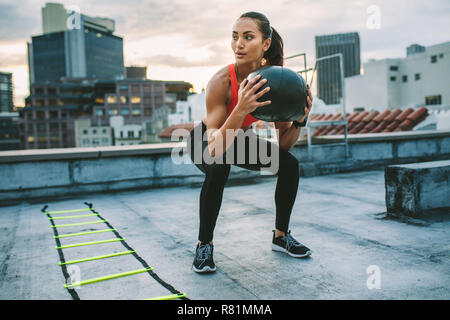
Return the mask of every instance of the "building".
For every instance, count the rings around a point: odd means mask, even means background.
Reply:
[[[413,44],[408,47],[407,48],[407,56],[409,56],[417,53],[424,52],[425,52],[426,48],[425,47],[418,44]]]
[[[147,79],[147,67],[131,66],[127,67],[126,68],[126,78],[129,79]]]
[[[315,36],[315,43],[316,59],[338,53],[343,53],[344,78],[360,74],[360,41],[358,32],[345,33]],[[339,58],[334,58],[319,61],[317,65],[317,82],[318,96],[327,104],[339,104],[342,96],[341,73],[340,69]]]
[[[21,148],[19,136],[19,112],[0,112],[0,150],[4,151],[5,150],[20,150]]]
[[[110,119],[111,126],[114,138],[114,145],[134,145],[141,144],[142,140],[142,124],[125,124],[124,117],[122,116],[112,116]]]
[[[106,18],[92,18],[82,14],[73,13],[68,15],[68,11],[60,4],[47,4],[42,11],[43,34],[32,37],[31,42],[27,43],[30,85],[36,82],[51,81],[57,81],[64,77],[69,78],[79,77],[84,78],[102,78],[107,79],[124,78],[125,74],[123,51],[123,39],[113,34],[114,28],[114,21]],[[72,15],[76,15],[78,24],[70,25],[69,20]]]
[[[201,121],[206,112],[206,101],[205,92],[203,91],[199,94],[193,94],[188,96],[187,101],[176,101],[176,112],[168,115],[168,126],[179,124],[188,123],[197,121]]]
[[[393,58],[378,60],[371,60],[363,65],[363,74],[347,78],[345,81],[347,110],[351,111],[356,108],[368,110],[374,109],[379,111],[398,108],[405,109],[411,107],[426,106],[431,113],[440,110],[450,110],[450,41],[426,47],[425,51],[419,51],[413,54],[407,48],[407,56],[403,58]]]
[[[91,117],[94,105],[103,103],[105,94],[110,92],[114,92],[116,88],[115,81],[97,80],[77,78],[79,79],[65,79],[62,81],[35,83],[30,87],[31,94],[26,99],[26,106],[19,111],[20,115],[20,136],[22,149],[61,148],[76,147],[75,125],[75,121],[79,118]]]
[[[42,9],[41,7],[42,25],[42,30],[44,34],[62,31],[66,31],[70,28],[79,28],[81,16],[83,16],[85,26],[102,31],[111,33],[115,31],[115,22],[111,19],[103,17],[96,17],[94,18],[82,15],[79,8],[75,6],[71,6],[66,9],[61,3],[46,3]]]
[[[88,130],[88,136],[84,137],[91,140],[83,142],[82,131],[76,129],[76,120],[89,118],[91,122],[79,124],[83,128],[98,128],[97,133],[103,132],[103,128],[111,127],[110,117],[121,115],[123,119],[123,125],[135,125],[141,128],[145,124],[147,131],[152,130],[159,132],[167,126],[168,114],[175,112],[177,94],[184,95],[178,90],[181,82],[176,82],[177,91],[172,92],[170,87],[171,81],[146,80],[136,79],[108,80],[77,78],[50,82],[34,83],[31,87],[31,94],[26,100],[26,106],[20,110],[20,136],[22,149],[61,148],[66,148],[80,146],[88,144],[97,145],[93,138],[94,133]],[[111,133],[110,145],[114,145],[120,138],[131,138],[126,129],[121,137],[119,131],[116,142],[113,138],[117,132]],[[133,138],[139,138],[144,141],[141,129],[141,135],[137,130]],[[97,136],[100,140],[99,145],[105,145],[104,136]],[[188,90],[192,85],[186,82],[184,86]],[[152,121],[158,121],[155,128],[151,126]]]
[[[91,124],[91,118],[81,118],[74,121],[75,139],[75,147],[86,147],[109,146],[114,145],[113,131],[111,127],[93,127]]]
[[[0,112],[13,112],[14,105],[13,100],[13,92],[12,73],[4,72],[0,72]]]

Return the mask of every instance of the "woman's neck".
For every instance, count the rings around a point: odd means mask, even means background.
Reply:
[[[235,68],[237,79],[239,83],[251,73],[261,67],[261,61],[257,61],[252,63],[239,64],[235,62]]]

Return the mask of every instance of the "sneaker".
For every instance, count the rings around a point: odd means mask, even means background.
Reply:
[[[273,230],[272,250],[275,251],[284,252],[288,254],[293,257],[300,258],[307,257],[311,254],[311,250],[302,244],[292,237],[289,230],[286,235],[275,238],[275,230]]]
[[[216,267],[213,260],[213,252],[214,246],[210,244],[206,244],[202,243],[197,245],[195,256],[192,267],[195,272],[201,273],[216,272]]]

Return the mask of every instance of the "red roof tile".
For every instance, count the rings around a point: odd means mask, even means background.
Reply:
[[[394,119],[400,122],[404,121],[407,117],[410,114],[414,112],[414,109],[410,108],[407,109],[402,111],[402,113],[401,113]]]
[[[186,129],[186,137],[188,133],[187,132],[193,129],[194,125],[194,123],[186,123],[184,124],[179,124],[171,126],[163,130],[158,136],[161,138],[166,138],[170,139],[172,135],[173,131],[174,131],[177,129]]]
[[[416,125],[425,119],[428,115],[428,111],[425,107],[421,107],[417,109],[410,108],[403,110],[399,109],[389,110],[384,110],[383,112],[375,111],[371,111],[355,112],[351,114],[347,114],[347,118],[348,124],[347,129],[349,134],[354,134],[388,132],[409,131],[413,129]],[[325,126],[317,127],[313,135],[316,136],[327,135],[344,134],[344,125],[334,126]],[[320,122],[320,120],[339,120],[343,119],[343,114],[322,114],[316,115],[311,115],[310,120]]]
[[[400,114],[403,112],[399,109],[396,109],[392,111],[389,115],[384,118],[384,120],[390,123],[391,122]]]

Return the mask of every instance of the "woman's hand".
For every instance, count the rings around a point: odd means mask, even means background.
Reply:
[[[252,112],[259,107],[268,105],[272,102],[269,100],[261,102],[256,101],[267,92],[271,89],[268,87],[258,93],[254,93],[267,82],[267,79],[263,79],[255,85],[254,84],[260,79],[261,75],[258,75],[251,80],[245,79],[241,82],[238,93],[238,103],[236,108],[246,115]]]
[[[307,95],[306,99],[307,103],[307,107],[305,107],[305,113],[303,117],[298,120],[298,122],[303,123],[304,121],[308,116],[311,110],[312,104],[312,96],[309,85],[307,85]]]

